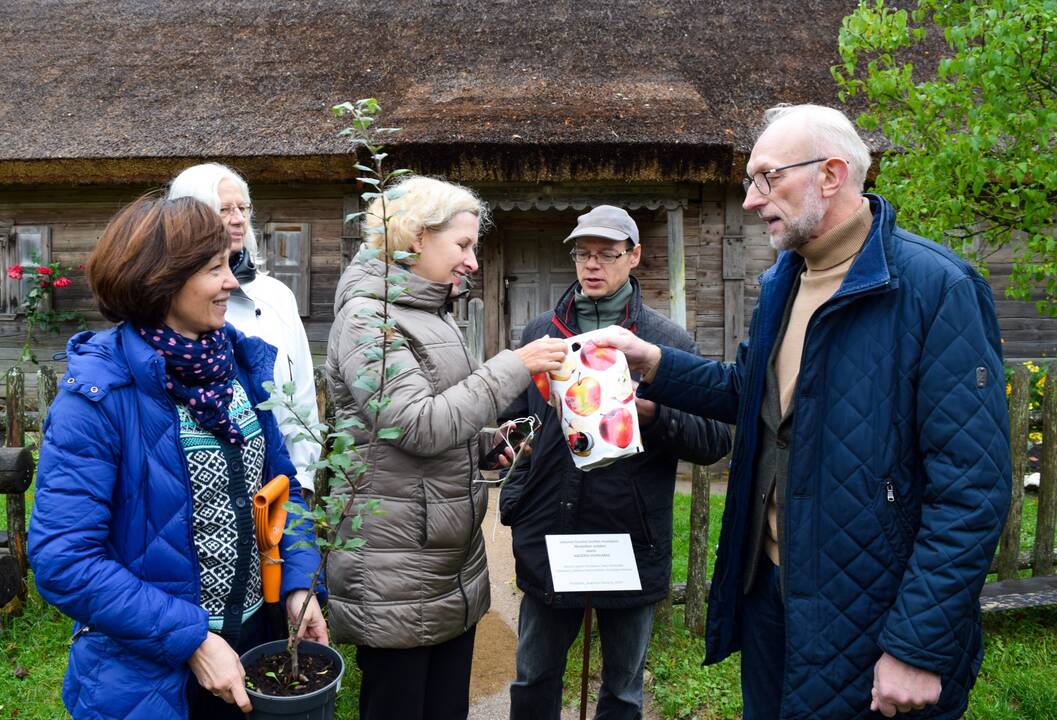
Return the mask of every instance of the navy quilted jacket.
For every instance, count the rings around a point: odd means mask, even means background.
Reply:
[[[180,442],[177,409],[164,388],[163,362],[127,323],[101,333],[84,332],[72,337],[68,345],[68,369],[48,415],[39,462],[35,502],[29,534],[29,556],[42,597],[74,619],[75,634],[63,687],[63,701],[74,718],[173,720],[187,717],[185,686],[190,676],[187,661],[207,635],[208,617],[199,604],[199,569],[192,533],[192,499],[189,475]],[[267,398],[260,383],[271,378],[275,349],[226,325],[235,347],[239,377],[253,405]],[[286,474],[292,478],[291,499],[300,504],[300,488],[271,412],[257,411],[268,447],[264,477]],[[319,559],[314,549],[289,550],[296,539],[284,536],[280,548],[285,561],[281,594],[307,586]]]
[[[1008,425],[999,335],[990,288],[966,263],[946,249],[896,227],[893,208],[881,197],[868,195],[874,220],[866,243],[838,291],[813,316],[808,327],[795,399],[786,510],[787,543],[782,552],[787,625],[782,718],[878,718],[869,711],[873,666],[882,652],[942,676],[940,703],[905,718],[957,718],[962,713],[983,656],[978,598],[1005,518],[1010,495]],[[654,383],[639,388],[644,397],[737,424],[726,506],[710,598],[705,661],[716,663],[738,649],[744,559],[766,366],[790,291],[804,261],[796,253],[784,253],[761,278],[761,293],[749,334],[734,364],[715,363],[665,347]]]

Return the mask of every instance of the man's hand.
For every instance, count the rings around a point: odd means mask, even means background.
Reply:
[[[661,358],[661,351],[658,346],[648,343],[640,339],[627,329],[617,326],[609,326],[593,339],[596,345],[613,347],[623,352],[632,371],[639,372],[644,382],[652,382]]]
[[[329,645],[329,640],[327,627],[317,600],[313,592],[306,609],[304,619],[299,629],[298,638],[305,639],[317,642],[323,645]],[[286,605],[287,615],[291,623],[295,621],[300,611],[305,598],[309,591],[304,589],[290,591],[286,598]]]
[[[656,417],[657,411],[657,406],[655,402],[639,398],[636,394],[635,401],[639,422],[640,428],[644,428],[650,425]],[[633,381],[633,390],[637,392],[639,383]]]
[[[243,713],[250,713],[252,706],[244,686],[245,672],[238,655],[223,638],[212,632],[208,632],[206,638],[190,658],[188,663],[200,686],[226,702],[236,704]]]
[[[913,667],[884,652],[875,665],[872,693],[871,711],[881,712],[885,717],[893,717],[898,713],[906,713],[938,702],[941,691],[941,678],[933,673]]]

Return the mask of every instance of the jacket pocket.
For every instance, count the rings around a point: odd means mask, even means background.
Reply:
[[[101,688],[98,678],[104,665],[109,659],[111,642],[107,636],[83,626],[71,637],[67,668],[63,686],[63,699],[69,708],[80,707],[95,707],[97,691]]]
[[[420,547],[424,548],[428,546],[429,542],[429,505],[426,496],[425,481],[425,477],[419,477],[419,494],[421,514],[421,524]]]
[[[910,555],[913,541],[912,526],[906,514],[904,503],[890,478],[885,478],[878,485],[877,501],[875,502],[876,514],[891,549],[900,562],[906,562]]]

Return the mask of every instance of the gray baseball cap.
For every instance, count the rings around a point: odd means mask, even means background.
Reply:
[[[594,208],[587,213],[579,216],[577,226],[564,242],[580,237],[599,237],[617,241],[631,240],[635,246],[639,244],[639,233],[636,223],[624,209],[609,205],[601,205]]]

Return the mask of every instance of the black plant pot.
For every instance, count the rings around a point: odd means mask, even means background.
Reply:
[[[300,655],[320,655],[330,658],[338,668],[337,676],[330,684],[316,691],[301,696],[275,696],[262,694],[254,689],[246,688],[254,709],[247,717],[253,720],[333,720],[335,707],[336,697],[345,668],[342,656],[334,649],[315,642],[305,640],[300,643]],[[282,652],[286,649],[287,640],[276,640],[258,646],[241,655],[242,666],[249,666],[262,656]]]

